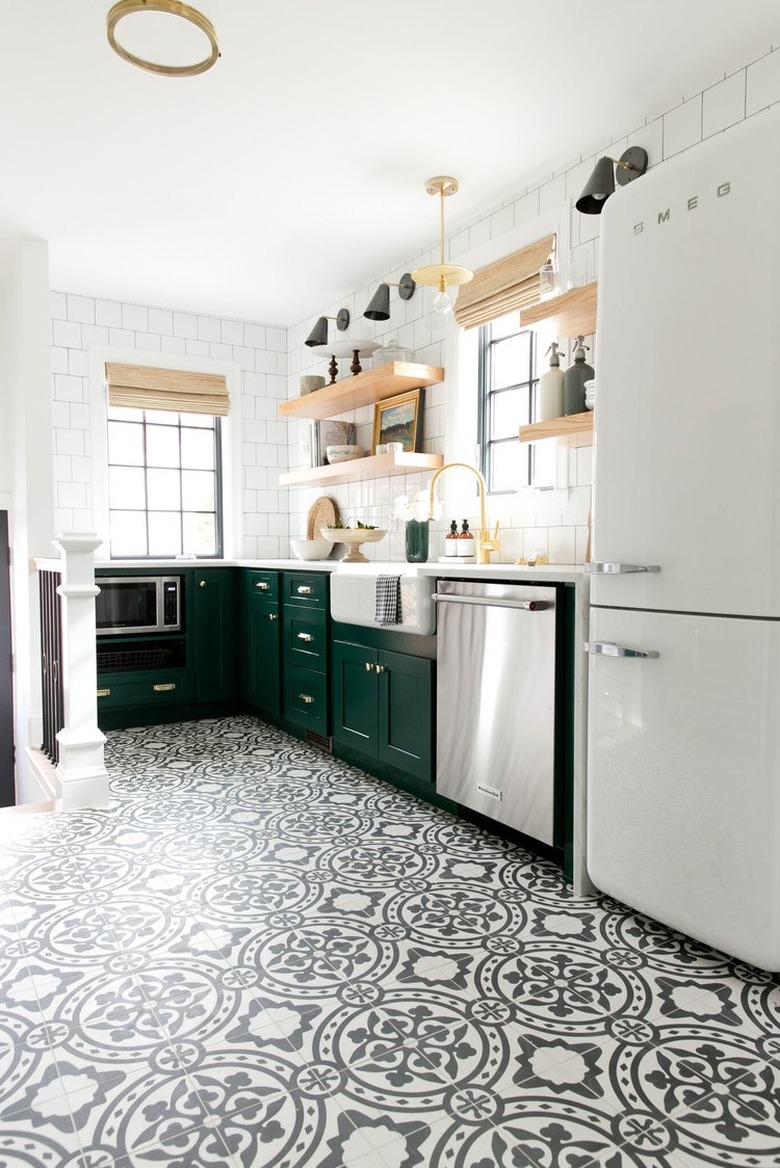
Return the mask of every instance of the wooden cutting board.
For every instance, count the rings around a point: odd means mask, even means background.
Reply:
[[[309,509],[307,520],[306,539],[321,539],[320,528],[334,525],[338,517],[338,513],[336,505],[332,499],[326,496],[320,496]]]

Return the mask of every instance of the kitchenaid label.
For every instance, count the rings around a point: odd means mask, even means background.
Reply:
[[[716,197],[719,199],[724,197],[730,193],[731,187],[730,182],[723,182],[716,189]],[[659,211],[657,215],[657,223],[660,225],[669,221],[671,217],[671,207]],[[699,195],[694,195],[687,199],[685,205],[685,209],[689,211],[697,209],[699,205]],[[643,233],[646,225],[643,220],[633,225],[633,235],[638,235]]]
[[[476,785],[479,793],[484,795],[499,802],[503,800],[502,790],[489,787],[479,782]]]

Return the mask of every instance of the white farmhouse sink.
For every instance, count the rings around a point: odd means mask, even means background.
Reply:
[[[405,564],[372,562],[367,564],[355,564],[340,566],[330,575],[331,615],[334,620],[351,624],[376,628],[384,627],[392,631],[420,635],[430,635],[435,632],[436,624],[435,605],[432,598],[436,582],[435,577],[417,575],[413,566]],[[401,624],[382,626],[375,620],[376,594],[376,578],[382,574],[399,574],[401,578]]]

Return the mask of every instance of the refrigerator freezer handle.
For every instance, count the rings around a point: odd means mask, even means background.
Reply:
[[[584,650],[590,654],[616,657],[650,659],[657,659],[660,655],[658,651],[652,650],[640,650],[622,646],[608,642],[584,642]]]
[[[659,565],[640,565],[627,563],[613,562],[591,562],[585,565],[586,571],[591,574],[617,574],[640,573],[658,573],[661,569]]]

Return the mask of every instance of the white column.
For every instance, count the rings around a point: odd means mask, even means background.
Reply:
[[[62,550],[62,582],[57,590],[63,600],[63,652],[62,656],[64,715],[64,728],[58,732],[59,760],[56,770],[59,803],[63,810],[108,805],[108,777],[104,762],[105,737],[97,726],[97,679],[95,599],[99,591],[94,578],[94,551],[103,541],[95,534],[70,533],[57,536],[55,542]]]

